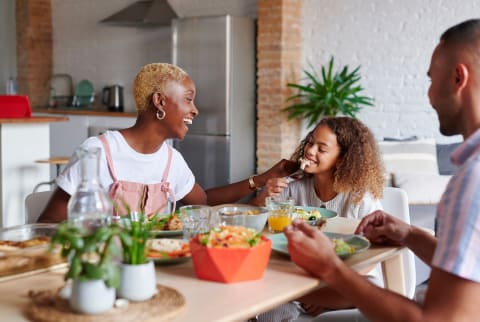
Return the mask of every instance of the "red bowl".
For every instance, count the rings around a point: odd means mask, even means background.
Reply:
[[[232,283],[244,281],[256,280],[262,278],[270,256],[272,244],[271,240],[261,236],[262,242],[251,248],[209,248],[200,244],[197,238],[192,238],[190,242],[190,248],[195,272],[198,278],[201,279],[226,283]]]

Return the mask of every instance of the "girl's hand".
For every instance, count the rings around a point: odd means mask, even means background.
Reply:
[[[268,180],[262,192],[265,193],[265,197],[270,196],[278,196],[284,189],[288,187],[288,180],[285,178],[274,178]]]
[[[272,178],[274,179],[269,179],[266,184],[263,188],[258,194],[255,199],[254,204],[258,206],[265,206],[265,199],[269,196],[277,196],[288,186],[288,182],[286,178]]]

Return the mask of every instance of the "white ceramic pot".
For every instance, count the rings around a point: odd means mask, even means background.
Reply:
[[[116,297],[115,288],[108,288],[103,280],[97,280],[81,281],[77,278],[73,283],[69,302],[72,309],[80,313],[91,314],[99,314],[107,311],[112,308]]]
[[[121,278],[118,293],[120,297],[133,301],[144,301],[150,299],[156,292],[156,277],[154,263],[151,261],[147,262],[149,263],[136,265],[123,264],[121,265],[120,276]]]

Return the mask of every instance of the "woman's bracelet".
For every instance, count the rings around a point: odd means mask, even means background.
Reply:
[[[248,179],[249,186],[250,190],[256,191],[260,190],[260,187],[257,186],[254,181],[254,177],[257,175],[251,175]]]

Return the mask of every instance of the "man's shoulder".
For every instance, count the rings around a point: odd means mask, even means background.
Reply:
[[[471,180],[480,178],[480,150],[476,153],[471,155],[458,169],[454,174],[452,178],[455,180],[456,179],[461,178],[462,180],[466,180],[470,181]]]

